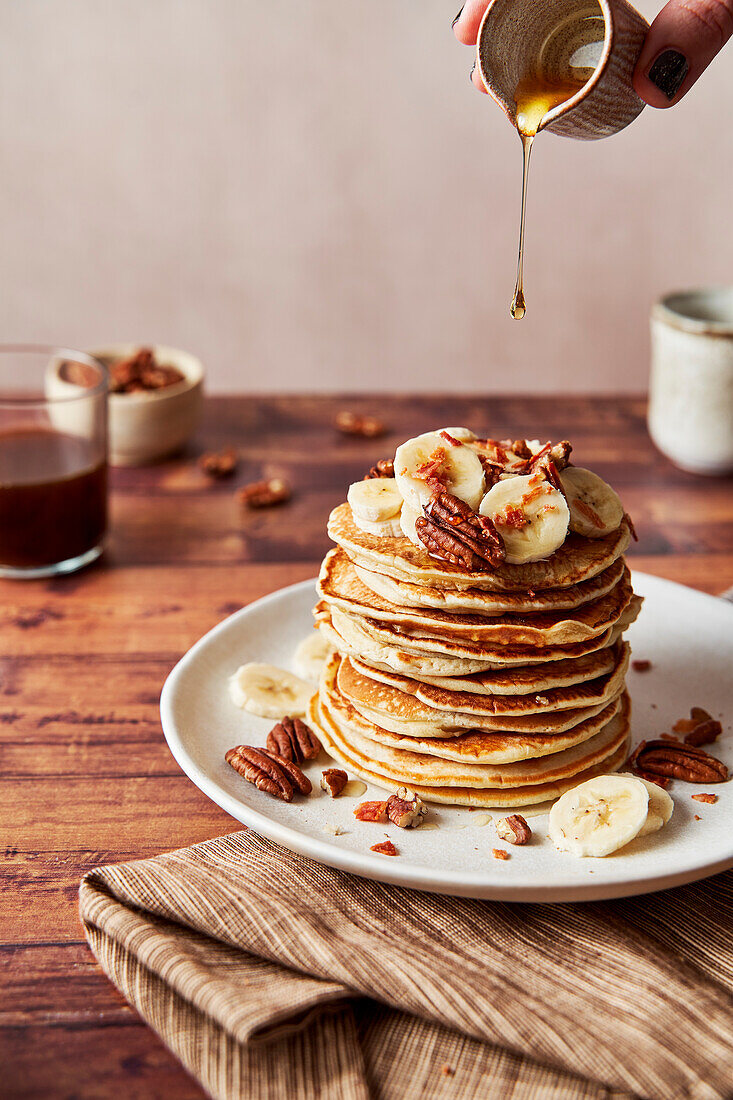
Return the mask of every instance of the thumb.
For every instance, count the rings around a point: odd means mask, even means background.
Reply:
[[[634,87],[638,95],[653,107],[668,107],[679,101],[687,92],[733,34],[733,0],[670,0],[655,19],[647,35],[634,75]]]

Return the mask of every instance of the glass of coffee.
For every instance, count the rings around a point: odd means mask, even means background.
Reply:
[[[107,527],[107,371],[103,365],[84,353],[41,346],[0,346],[0,577],[35,578],[75,571],[96,559],[102,551]]]

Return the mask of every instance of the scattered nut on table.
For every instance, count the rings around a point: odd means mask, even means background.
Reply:
[[[254,509],[274,506],[288,501],[292,495],[291,488],[284,479],[275,477],[270,479],[250,484],[243,487],[237,492],[237,500],[246,507]]]
[[[342,410],[336,415],[335,426],[341,433],[366,438],[375,438],[385,434],[385,425],[378,419],[371,416],[360,415],[348,410]]]

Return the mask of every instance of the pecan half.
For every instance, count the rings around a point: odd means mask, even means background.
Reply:
[[[227,447],[217,452],[208,452],[199,457],[199,465],[201,470],[210,477],[217,479],[223,479],[233,474],[237,465],[237,450],[233,447]]]
[[[421,824],[427,812],[427,808],[418,795],[406,787],[400,787],[386,802],[386,811],[389,818],[394,824],[401,828],[417,827]]]
[[[384,854],[388,856],[398,856],[398,851],[391,840],[387,840],[385,841],[371,846],[370,850],[380,854]]]
[[[331,798],[335,798],[339,796],[346,786],[348,782],[348,776],[346,772],[340,769],[331,768],[323,771],[320,783],[321,788],[329,794]]]
[[[528,843],[532,836],[532,832],[526,820],[520,815],[511,815],[498,821],[496,825],[497,835],[503,840],[511,844],[518,845],[524,845]]]
[[[377,478],[394,478],[394,464],[392,460],[386,459],[382,459],[372,466],[362,480],[367,480]]]
[[[644,673],[651,670],[652,666],[652,662],[647,659],[634,659],[631,663],[632,670],[639,673]]]
[[[387,804],[386,801],[368,801],[360,804],[353,811],[354,815],[358,821],[384,823],[387,819],[386,808]]]
[[[342,410],[335,417],[335,427],[343,434],[367,438],[375,438],[385,434],[385,425],[375,417],[360,415],[348,410]]]
[[[290,487],[283,478],[272,478],[271,479],[246,485],[238,491],[237,496],[240,503],[250,508],[260,508],[274,506],[288,501],[292,494]]]
[[[247,745],[240,745],[229,750],[225,755],[226,762],[245,779],[260,789],[286,802],[291,802],[296,790],[303,795],[311,792],[311,783],[296,764],[270,751]]]
[[[728,779],[728,768],[723,763],[697,747],[685,744],[675,744],[658,739],[640,744],[629,759],[627,766],[628,770],[647,775],[674,778],[693,783],[723,782]]]
[[[316,757],[321,750],[322,746],[318,738],[310,727],[300,719],[287,716],[277,723],[268,734],[266,742],[267,749],[278,754],[288,761],[293,761],[297,763]]]
[[[424,508],[425,516],[416,519],[415,528],[419,539],[433,556],[446,560],[469,571],[485,571],[487,567],[496,568],[505,557],[504,543],[489,517],[478,515],[464,502],[446,491],[441,491],[436,494]]]

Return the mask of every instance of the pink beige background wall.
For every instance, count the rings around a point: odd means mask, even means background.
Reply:
[[[459,0],[172,0],[8,0],[0,6],[0,338],[65,342],[82,348],[117,341],[166,342],[198,353],[207,364],[211,390],[446,389],[461,391],[642,390],[648,374],[648,306],[662,291],[691,284],[731,281],[733,153],[725,105],[733,102],[733,53],[724,54],[678,109],[646,112],[627,131],[607,141],[580,144],[546,134],[535,147],[527,242],[528,318],[517,324],[507,316],[514,274],[520,171],[520,143],[498,108],[469,88],[470,52],[456,44],[449,28]],[[657,5],[641,0],[640,9],[651,17]]]

